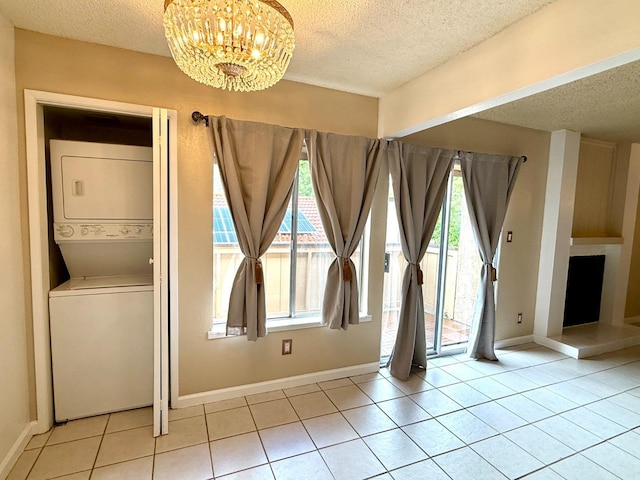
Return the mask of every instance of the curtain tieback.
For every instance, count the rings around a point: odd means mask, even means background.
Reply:
[[[352,271],[350,265],[350,258],[348,257],[339,257],[342,263],[343,279],[344,282],[348,282],[352,280]]]
[[[485,265],[489,268],[491,281],[493,282],[497,281],[497,271],[493,266],[491,262],[485,262],[484,265]]]
[[[417,269],[417,279],[418,285],[423,285],[423,272],[421,268],[419,263],[410,263],[410,265],[415,266]]]
[[[261,259],[258,257],[245,257],[247,258],[254,261],[255,263],[255,274],[256,284],[259,285],[263,284],[263,269]]]

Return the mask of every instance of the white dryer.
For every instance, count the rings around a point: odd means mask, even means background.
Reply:
[[[59,246],[71,279],[49,293],[55,419],[59,422],[72,419],[148,405],[153,403],[153,272],[150,260],[153,253],[153,195],[152,148],[57,140],[50,140],[54,240]]]
[[[147,275],[146,284],[152,283],[152,267],[149,262],[153,252],[153,177],[152,148],[143,147],[55,140],[51,140],[51,179],[54,225],[54,240],[59,246],[71,278],[75,281],[74,288],[82,288],[82,280],[118,276],[122,277]],[[93,279],[90,286],[99,286]],[[111,280],[107,280],[110,286],[114,284]],[[132,280],[139,283],[140,277]]]

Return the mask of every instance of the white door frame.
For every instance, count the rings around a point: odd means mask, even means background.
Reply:
[[[47,432],[53,423],[53,398],[49,322],[48,293],[50,289],[49,274],[48,231],[44,139],[44,106],[55,106],[149,117],[153,119],[163,111],[168,129],[165,139],[171,139],[168,148],[162,154],[169,157],[168,171],[172,173],[167,180],[168,173],[165,167],[159,187],[161,198],[165,199],[161,208],[161,223],[165,227],[161,233],[164,239],[160,253],[160,260],[163,270],[163,296],[169,289],[171,298],[164,296],[161,310],[167,320],[155,328],[154,341],[160,347],[154,350],[154,369],[155,385],[161,385],[164,391],[168,393],[169,371],[166,367],[169,361],[168,331],[169,317],[173,320],[177,311],[177,288],[167,282],[177,278],[177,224],[177,112],[173,110],[155,109],[153,107],[24,89],[26,158],[29,217],[29,234],[32,312],[36,397],[36,419],[33,434]],[[166,433],[166,423],[158,415],[154,415],[154,423],[160,425],[158,433]],[[159,392],[165,405],[168,401],[166,393]],[[171,277],[168,276],[167,266],[171,268]],[[157,146],[158,139],[154,137],[153,142]],[[163,415],[166,419],[167,413],[165,407]],[[167,311],[167,305],[171,305],[171,311]]]
[[[160,242],[154,241],[153,259],[154,265],[154,397],[153,405],[154,419],[154,437],[168,433],[168,414],[169,402],[168,375],[162,374],[169,371],[168,360],[169,322],[168,301],[168,282],[169,278],[168,271],[168,213],[167,190],[169,173],[168,162],[170,154],[169,149],[169,123],[167,110],[153,107],[153,124],[152,128],[153,142],[153,180],[154,198],[161,201],[154,201],[153,210],[154,220],[160,218],[160,222],[154,222],[154,238],[161,238]]]

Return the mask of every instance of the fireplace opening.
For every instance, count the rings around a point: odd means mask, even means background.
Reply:
[[[596,255],[592,256],[570,256],[565,303],[563,327],[575,326],[599,321],[605,262],[605,255]]]

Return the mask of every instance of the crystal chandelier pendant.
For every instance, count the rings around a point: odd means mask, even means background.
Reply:
[[[232,91],[255,91],[271,87],[282,78],[290,62],[295,44],[293,21],[286,9],[275,0],[165,0],[164,25],[166,38],[174,60],[181,70],[195,80],[204,84]]]

